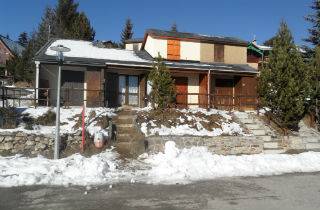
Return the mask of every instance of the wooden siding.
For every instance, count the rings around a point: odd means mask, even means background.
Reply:
[[[199,77],[199,103],[200,107],[207,107],[208,103],[208,98],[206,94],[208,94],[208,75],[206,74],[200,74]]]
[[[85,72],[86,90],[87,88],[86,97],[86,105],[89,107],[97,107],[102,105],[101,102],[101,92],[99,91],[101,87],[101,71],[99,70],[90,70]]]
[[[219,44],[215,44],[214,47],[214,61],[217,62],[224,62],[224,45]]]
[[[254,109],[256,108],[256,106],[250,104],[255,104],[255,103],[257,99],[257,84],[258,86],[257,78],[253,77],[240,77],[242,78],[238,78],[237,81],[235,88],[235,98],[237,99],[236,103],[238,104],[239,108],[243,110]]]
[[[167,59],[170,60],[180,60],[180,41],[178,40],[167,40]]]
[[[232,108],[234,104],[233,98],[234,94],[233,92],[234,88],[234,80],[232,79],[215,79],[215,83],[214,92],[215,96],[214,101],[215,107],[217,107],[219,109],[224,109],[227,107]]]

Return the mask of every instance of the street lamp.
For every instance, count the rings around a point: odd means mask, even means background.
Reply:
[[[58,159],[59,157],[59,153],[60,135],[60,96],[61,78],[61,67],[63,63],[64,59],[63,54],[65,52],[69,52],[70,50],[69,48],[65,47],[62,45],[56,45],[58,46],[53,46],[49,48],[57,53],[58,66],[59,64],[58,70],[57,87],[57,91],[56,110],[56,131],[55,135],[54,154],[54,159]]]

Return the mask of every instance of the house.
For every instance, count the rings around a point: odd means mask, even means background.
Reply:
[[[18,55],[20,56],[24,50],[24,47],[22,46],[18,43],[8,38],[1,35],[0,36],[0,72],[2,73],[0,76],[1,76],[3,80],[5,76],[8,76],[5,70],[6,62],[12,57]]]
[[[268,61],[269,54],[273,47],[261,45],[257,44],[256,39],[248,44],[247,57],[247,63],[252,67],[257,69],[261,69],[262,62],[263,63]]]
[[[64,45],[72,50],[65,53],[65,61],[62,70],[62,100],[70,105],[81,105],[84,100],[88,106],[108,106],[112,107],[124,105],[138,106],[142,107],[146,106],[150,87],[147,80],[147,74],[151,70],[154,59],[160,54],[175,80],[177,93],[176,102],[177,106],[186,107],[213,107],[227,109],[237,108],[246,109],[251,109],[255,107],[257,99],[257,69],[250,67],[247,62],[247,52],[248,42],[240,39],[231,37],[211,36],[190,33],[176,32],[153,29],[145,31],[144,39],[128,40],[126,44],[126,49],[113,49],[94,46],[92,42],[76,40],[52,39],[37,53],[34,59],[36,64],[36,88],[49,88],[49,104],[55,105],[57,78],[57,63],[55,53],[50,48],[51,46]],[[39,99],[44,98],[39,91],[37,95]]]

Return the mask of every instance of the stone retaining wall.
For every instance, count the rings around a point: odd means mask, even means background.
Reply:
[[[21,132],[0,132],[0,156],[4,156],[18,154],[22,154],[28,156],[33,156],[42,155],[48,157],[52,157],[54,144],[54,135],[43,135],[29,134]],[[81,141],[81,135],[66,135],[62,136],[61,135],[60,150],[62,153],[67,147],[71,147],[77,144],[78,148]]]
[[[263,152],[263,140],[260,139],[253,136],[226,136],[208,137],[186,136],[153,136],[149,137],[146,137],[147,151],[153,153],[159,152],[164,150],[164,145],[166,141],[174,141],[179,149],[184,148],[189,148],[193,146],[206,146],[210,152],[212,152],[215,154],[227,155],[250,154],[257,154]]]

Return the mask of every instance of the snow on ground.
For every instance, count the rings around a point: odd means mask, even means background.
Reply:
[[[53,185],[62,185],[66,186],[70,184],[77,185],[88,185],[99,184],[107,182],[113,182],[121,179],[122,175],[122,172],[117,169],[118,162],[116,153],[110,150],[106,150],[105,152],[93,156],[89,158],[85,158],[79,154],[75,154],[67,158],[56,160],[50,160],[40,156],[33,158],[28,158],[17,155],[10,157],[0,157],[0,186],[5,187],[27,185],[40,185],[44,184]]]
[[[82,128],[77,128],[73,127],[76,125],[79,115],[80,117],[82,112],[82,107],[71,107],[70,109],[62,108],[60,110],[60,123],[61,121],[60,130],[60,134],[70,134],[78,132]],[[108,135],[106,130],[102,129],[100,126],[96,125],[97,122],[89,118],[91,112],[94,111],[97,117],[101,116],[105,117],[106,116],[110,117],[115,116],[115,109],[106,108],[102,107],[96,108],[86,108],[85,112],[86,114],[86,128],[89,133],[93,135],[97,132],[102,132],[106,136]],[[22,131],[26,133],[45,134],[55,134],[55,126],[51,126],[37,125],[33,126],[33,130],[28,130],[24,128],[24,124],[20,123],[18,127],[14,129],[0,129],[0,132],[4,131],[11,132]],[[38,107],[36,108],[17,108],[19,113],[23,115],[27,115],[35,119],[43,115],[50,110],[55,112],[55,108],[47,107]]]
[[[178,110],[187,118],[185,119],[181,117],[177,119],[181,120],[178,124],[172,123],[175,126],[156,125],[155,120],[146,120],[140,124],[140,128],[143,133],[147,136],[160,135],[160,136],[171,135],[177,135],[181,136],[185,135],[198,136],[219,136],[224,134],[227,135],[245,135],[240,125],[236,122],[232,122],[232,117],[230,112],[214,109],[209,109],[209,110],[201,108],[191,108],[187,109]],[[207,119],[201,117],[195,116],[200,113],[206,116],[217,115],[221,117],[221,120],[215,122],[219,127],[208,130],[203,125],[203,123],[209,123]],[[138,112],[148,112],[152,110],[149,108],[142,109],[137,109]],[[187,123],[191,121],[193,123]],[[196,122],[194,127],[194,122]]]
[[[168,141],[165,145],[165,152],[151,155],[143,154],[136,160],[129,159],[126,164],[119,159],[117,153],[111,150],[86,158],[78,154],[59,160],[49,160],[40,156],[35,158],[28,158],[17,155],[10,157],[0,157],[0,187],[5,187],[27,185],[81,185],[85,186],[90,185],[110,184],[120,182],[160,184],[185,184],[195,181],[219,178],[219,177],[252,176],[279,175],[284,173],[305,172],[313,172],[320,171],[320,153],[314,152],[308,152],[294,155],[284,154],[265,154],[234,156],[230,156],[216,155],[211,153],[204,147],[193,147],[189,149],[177,149],[173,141]]]
[[[226,156],[213,154],[208,151],[206,147],[193,147],[189,149],[184,149],[180,150],[176,148],[174,142],[166,142],[165,148],[165,152],[148,156],[144,161],[149,164],[150,164],[151,168],[147,175],[147,182],[151,183],[160,184],[186,183],[199,180],[210,179],[221,177],[248,176],[279,175],[284,173],[305,172],[311,172],[320,171],[320,153],[314,152],[308,152],[294,155],[284,154],[262,154],[252,155],[232,156],[234,155]]]

